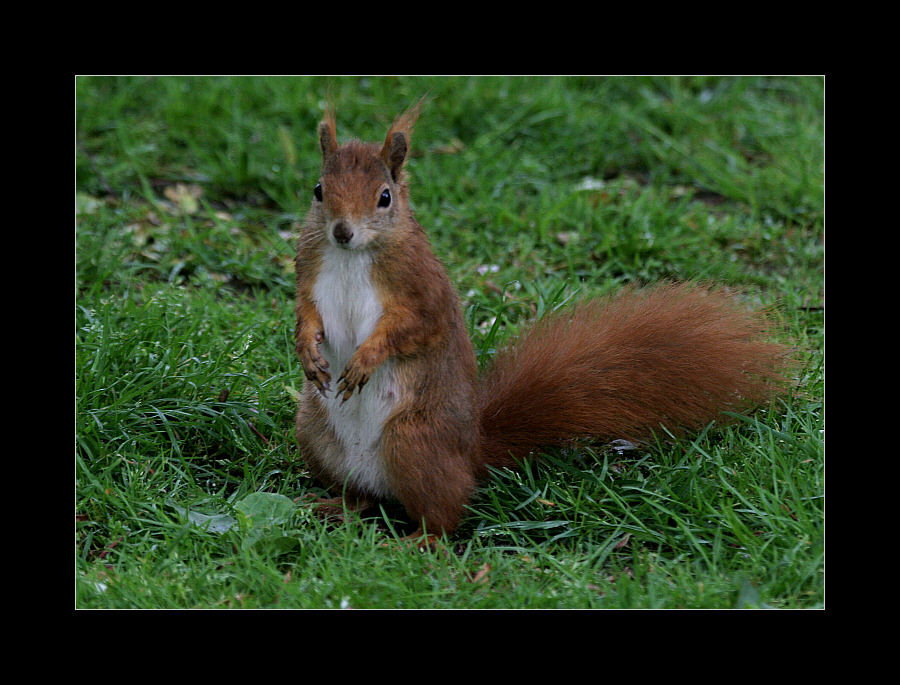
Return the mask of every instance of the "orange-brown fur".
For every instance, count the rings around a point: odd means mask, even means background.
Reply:
[[[778,386],[780,366],[786,349],[768,340],[768,325],[761,316],[742,307],[732,295],[689,284],[665,283],[642,289],[628,289],[606,298],[583,302],[543,318],[496,357],[482,380],[480,400],[483,463],[509,466],[541,445],[558,445],[573,437],[590,436],[642,440],[663,425],[675,432],[698,429],[721,417],[721,412],[751,408],[769,398]],[[546,416],[546,407],[552,407],[552,416]]]
[[[381,392],[390,411],[379,428],[377,446],[361,462],[386,479],[389,496],[402,503],[411,519],[433,532],[453,532],[476,485],[488,465],[510,465],[534,451],[581,437],[642,439],[662,425],[674,430],[699,428],[720,417],[722,410],[737,410],[765,400],[775,392],[784,348],[767,340],[770,331],[766,320],[715,289],[668,283],[576,305],[538,321],[516,342],[498,354],[481,380],[454,288],[411,211],[403,170],[418,106],[396,119],[381,145],[352,141],[338,145],[333,114],[329,113],[318,129],[323,156],[320,200],[314,200],[297,248],[296,350],[307,378],[295,426],[301,454],[319,478],[361,506],[374,499],[364,483],[348,486],[350,469],[342,465],[348,451],[334,430],[345,402],[359,402],[362,393]],[[368,272],[360,291],[366,294],[369,281],[381,306],[378,320],[342,369],[329,367],[324,351],[329,343],[319,309],[341,305],[341,293],[315,292],[325,264],[337,264],[355,249]],[[365,386],[379,367],[386,368],[378,389]],[[378,209],[378,198],[387,188],[393,204]],[[343,248],[334,241],[351,234],[355,236]]]

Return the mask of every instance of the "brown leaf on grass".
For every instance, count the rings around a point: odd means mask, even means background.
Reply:
[[[630,533],[624,536],[614,547],[614,549],[620,549],[627,545],[629,541],[630,537]]]
[[[797,520],[797,517],[786,504],[782,503],[780,506],[792,519]]]
[[[124,538],[120,536],[98,555],[98,559],[104,559],[108,555],[110,551],[114,548],[120,543],[121,543]]]
[[[199,209],[199,199],[203,194],[203,189],[199,185],[193,184],[188,185],[177,183],[176,185],[166,187],[163,192],[164,196],[170,201],[180,213],[191,215],[195,214]]]
[[[472,579],[471,582],[475,584],[487,582],[491,567],[488,563],[484,563]]]

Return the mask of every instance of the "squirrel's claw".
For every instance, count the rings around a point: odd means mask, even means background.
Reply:
[[[369,379],[371,375],[361,371],[356,365],[348,364],[338,381],[337,394],[343,394],[342,403],[345,402],[352,397],[354,391],[358,389],[360,392]]]
[[[318,343],[304,347],[301,357],[301,364],[306,378],[311,381],[324,397],[330,386],[331,377],[327,370],[330,367],[328,361],[318,353]]]

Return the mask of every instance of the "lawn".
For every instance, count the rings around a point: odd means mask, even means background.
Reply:
[[[75,366],[75,608],[123,608],[768,608],[824,608],[824,79],[817,77],[76,77]],[[662,427],[652,445],[594,444],[549,452],[518,471],[496,471],[481,487],[460,529],[438,549],[411,553],[393,543],[411,528],[396,506],[338,524],[318,521],[305,501],[319,490],[292,437],[295,402],[304,380],[293,350],[293,239],[312,198],[320,163],[316,129],[329,96],[337,110],[338,138],[382,139],[393,117],[427,93],[429,98],[415,131],[408,169],[414,209],[459,292],[480,363],[530,320],[569,297],[605,294],[629,284],[671,279],[712,281],[740,291],[750,307],[766,307],[799,358],[792,391],[747,415],[724,417],[697,435],[675,438]]]

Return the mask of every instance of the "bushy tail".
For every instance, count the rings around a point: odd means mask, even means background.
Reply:
[[[767,400],[784,385],[781,373],[787,360],[787,348],[770,340],[770,324],[760,315],[741,306],[732,296],[700,286],[669,283],[642,289],[627,289],[611,297],[584,302],[544,317],[512,345],[498,353],[481,381],[480,396],[483,463],[495,466],[510,465],[537,448],[563,444],[575,437],[642,440],[663,425],[674,432],[700,428],[721,417],[721,411],[739,411]]]

